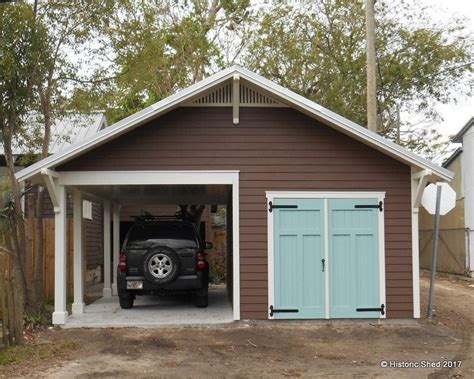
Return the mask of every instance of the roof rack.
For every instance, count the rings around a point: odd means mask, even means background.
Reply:
[[[145,212],[140,215],[133,215],[129,217],[133,219],[134,220],[149,221],[156,220],[173,220],[171,219],[177,220],[181,220],[185,219],[182,216],[181,212],[177,212],[173,215],[153,215],[147,212]]]

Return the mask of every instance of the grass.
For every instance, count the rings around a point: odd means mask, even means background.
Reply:
[[[25,362],[28,362],[32,364],[47,359],[64,356],[67,351],[78,348],[78,343],[73,341],[58,341],[60,342],[29,343],[23,345],[4,348],[0,348],[0,366],[10,366]]]

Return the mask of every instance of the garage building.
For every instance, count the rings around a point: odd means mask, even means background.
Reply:
[[[229,289],[234,319],[420,318],[418,243],[418,210],[422,191],[429,181],[451,181],[451,172],[279,85],[241,67],[230,67],[106,128],[94,136],[24,169],[17,174],[19,180],[46,184],[55,207],[55,309],[52,322],[59,324],[67,323],[66,298],[66,262],[65,197],[67,191],[74,194],[77,215],[80,210],[81,199],[88,196],[104,203],[104,225],[111,225],[107,221],[120,218],[114,204],[149,202],[177,204],[181,201],[204,202],[208,204],[227,204],[229,217]],[[80,220],[78,215],[74,229],[74,312],[83,313]],[[104,228],[104,265],[116,267],[119,252],[117,228]],[[105,282],[113,293],[114,279],[105,274]],[[114,235],[112,246],[108,243],[110,234]]]

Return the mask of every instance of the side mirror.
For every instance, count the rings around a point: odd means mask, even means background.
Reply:
[[[210,242],[205,242],[205,249],[208,250],[213,248],[213,244]]]

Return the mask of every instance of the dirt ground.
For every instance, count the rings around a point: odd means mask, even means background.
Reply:
[[[439,279],[436,291],[436,317],[433,321],[423,320],[388,321],[381,324],[366,321],[338,322],[241,322],[224,326],[200,327],[170,327],[155,329],[54,329],[41,332],[32,343],[40,346],[70,343],[63,353],[32,359],[19,363],[0,366],[0,377],[75,377],[79,378],[96,377],[169,377],[175,378],[194,377],[303,377],[332,376],[391,377],[395,378],[412,377],[457,377],[474,378],[473,336],[474,326],[474,291],[473,282],[444,277]],[[381,361],[429,362],[462,361],[461,367],[452,369],[434,368],[381,368]],[[427,299],[428,279],[425,273],[421,279],[422,299]],[[425,303],[422,316],[427,312]]]

